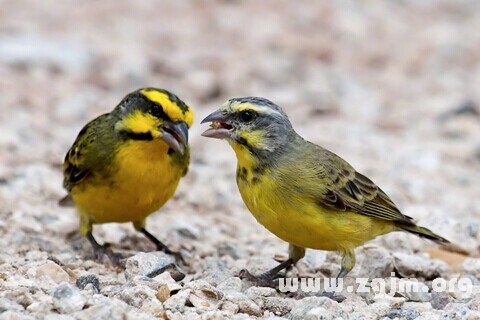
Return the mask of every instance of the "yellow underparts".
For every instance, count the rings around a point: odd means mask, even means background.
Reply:
[[[142,227],[146,217],[160,208],[173,196],[184,169],[172,163],[172,158],[167,154],[168,146],[162,139],[149,141],[130,140],[120,147],[112,165],[113,174],[106,178],[94,177],[73,188],[71,194],[77,206],[81,219],[81,234],[91,230],[91,224],[114,222],[136,222],[135,227]]]
[[[250,152],[246,146],[239,144],[232,140],[228,140],[231,146],[235,152],[237,157],[238,165],[248,169],[248,168],[252,168],[256,165],[257,161],[252,157]]]
[[[184,121],[190,128],[193,123],[193,118],[194,116],[192,110],[183,111],[175,102],[171,101],[167,94],[163,93],[163,92],[151,89],[142,89],[140,92],[146,97],[150,100],[162,106],[163,110],[172,121]]]
[[[287,185],[282,185],[277,176],[272,170],[281,170],[281,168],[264,168],[261,173],[254,173],[259,171],[257,161],[244,146],[231,142],[233,148],[237,155],[239,168],[246,176],[237,175],[237,183],[242,197],[245,203],[258,222],[281,239],[298,247],[334,251],[348,252],[367,241],[394,230],[394,225],[390,222],[365,216],[352,212],[340,212],[326,209],[317,204],[315,199],[308,198],[292,189]]]

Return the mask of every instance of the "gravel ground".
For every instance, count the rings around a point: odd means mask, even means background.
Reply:
[[[399,294],[394,297],[346,293],[347,299],[340,304],[324,297],[292,297],[268,288],[252,287],[235,276],[245,266],[258,273],[275,264],[274,257],[286,257],[286,245],[257,224],[242,203],[235,184],[235,157],[227,144],[202,138],[199,120],[229,97],[252,95],[268,97],[286,110],[301,135],[334,151],[379,184],[406,214],[457,244],[463,253],[453,253],[410,235],[396,233],[381,237],[358,249],[358,264],[350,276],[388,277],[393,270],[397,277],[414,275],[431,289],[433,278],[469,277],[478,289],[480,285],[480,37],[480,3],[476,1],[261,1],[135,2],[113,1],[7,1],[0,2],[0,247],[0,319],[148,319],[159,317],[174,319],[282,319],[480,319],[480,293],[467,297],[454,290],[448,293]],[[143,86],[165,87],[176,93],[196,110],[196,122],[191,131],[192,161],[189,175],[183,180],[173,200],[149,219],[149,229],[187,257],[186,278],[175,282],[176,272],[154,273],[171,259],[158,252],[127,224],[97,225],[95,235],[128,258],[125,272],[92,261],[90,244],[77,233],[78,224],[74,209],[60,208],[56,202],[63,196],[61,166],[63,157],[83,124],[103,112],[110,111],[126,93]],[[288,275],[329,277],[338,273],[340,257],[335,253],[311,251]]]

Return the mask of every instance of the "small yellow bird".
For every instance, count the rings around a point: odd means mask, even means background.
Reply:
[[[254,97],[230,99],[217,111],[206,117],[201,123],[211,122],[211,128],[204,132],[202,136],[227,140],[235,152],[238,160],[236,180],[243,200],[258,222],[281,239],[289,243],[289,259],[257,278],[245,270],[240,273],[241,277],[249,279],[261,285],[271,285],[278,272],[294,264],[305,255],[305,248],[343,252],[343,258],[337,279],[344,277],[355,266],[355,257],[354,248],[375,237],[394,231],[406,231],[439,243],[448,243],[448,241],[425,228],[416,225],[409,216],[403,215],[389,197],[375,184],[334,153],[305,140],[295,132],[287,116],[282,109],[267,99]]]
[[[97,243],[92,234],[92,225],[113,222],[133,222],[134,227],[156,245],[157,249],[179,256],[145,229],[145,218],[163,206],[174,194],[180,179],[187,174],[189,162],[188,129],[193,124],[193,113],[189,107],[175,95],[165,90],[153,88],[143,88],[129,94],[109,113],[99,116],[83,127],[64,160],[64,187],[70,194],[59,203],[66,204],[72,200],[76,206],[80,219],[80,231],[92,244],[97,260],[106,254],[115,265],[120,265],[119,257],[108,248]]]

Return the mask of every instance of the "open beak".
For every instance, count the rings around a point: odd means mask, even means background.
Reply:
[[[165,142],[176,152],[182,155],[184,154],[186,146],[188,145],[188,127],[185,122],[164,122],[159,128],[162,133],[162,137]]]
[[[230,138],[233,131],[233,127],[228,123],[228,118],[226,112],[220,109],[212,113],[202,120],[201,124],[211,122],[211,127],[202,133],[202,136],[207,137],[221,139],[226,139]]]

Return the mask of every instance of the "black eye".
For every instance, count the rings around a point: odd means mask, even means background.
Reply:
[[[240,115],[241,120],[245,122],[248,122],[254,119],[256,114],[252,111],[248,110],[245,110],[241,112]]]
[[[158,105],[152,105],[149,111],[154,117],[159,118],[165,118],[166,115],[165,114],[162,107]]]

